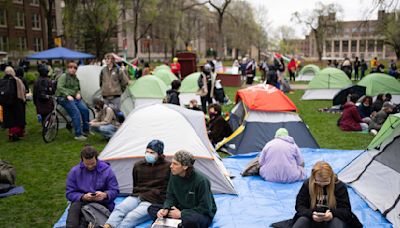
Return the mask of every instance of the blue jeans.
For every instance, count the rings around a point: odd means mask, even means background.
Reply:
[[[106,124],[108,125],[93,126],[90,128],[94,131],[99,133],[105,137],[106,139],[110,139],[115,133],[117,131],[117,127],[111,124]]]
[[[80,136],[82,135],[81,122],[81,117],[83,122],[82,127],[84,132],[88,132],[89,130],[89,111],[87,107],[83,101],[81,100],[77,100],[69,101],[68,99],[64,98],[58,98],[58,103],[66,110],[70,117],[71,117],[75,132],[75,136]]]
[[[117,205],[111,214],[106,223],[111,225],[113,227],[119,227],[123,228],[134,227],[150,219],[150,215],[149,217],[147,210],[151,203],[145,201],[141,201],[138,197],[128,196],[124,201]]]

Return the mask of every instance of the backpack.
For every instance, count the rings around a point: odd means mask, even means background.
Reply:
[[[15,167],[6,161],[2,160],[0,160],[0,193],[8,192],[10,189],[14,187],[15,183],[16,175],[16,171]]]
[[[81,208],[81,213],[82,213],[85,220],[85,221],[89,223],[88,227],[94,228],[98,228],[103,227],[107,220],[110,215],[110,211],[104,206],[98,203],[90,203],[88,204],[87,204]]]
[[[11,79],[3,78],[1,79],[0,80],[0,105],[5,106],[11,105],[14,103],[16,96],[17,98],[17,93],[15,83],[15,81]]]

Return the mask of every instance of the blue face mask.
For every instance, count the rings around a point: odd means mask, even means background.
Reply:
[[[156,161],[156,156],[148,153],[145,154],[145,159],[147,163],[154,164]]]

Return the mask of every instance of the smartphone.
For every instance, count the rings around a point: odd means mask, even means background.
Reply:
[[[96,196],[96,193],[90,193],[91,196]]]
[[[324,214],[326,213],[318,212],[313,213],[319,217],[322,217],[326,215]]]

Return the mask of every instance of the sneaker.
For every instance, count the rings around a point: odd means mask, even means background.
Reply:
[[[80,141],[84,141],[88,138],[82,135],[80,136],[75,136],[74,139]]]
[[[83,136],[87,137],[91,135],[92,136],[96,135],[95,134],[95,133],[91,131],[86,131],[88,132],[83,132]]]
[[[378,130],[372,129],[371,128],[370,133],[373,135],[377,135],[378,132],[376,131]]]

